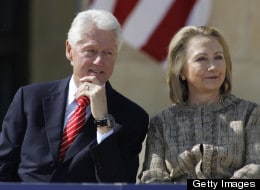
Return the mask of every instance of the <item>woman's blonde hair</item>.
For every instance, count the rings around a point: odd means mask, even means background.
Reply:
[[[167,60],[168,58],[167,80],[170,90],[170,98],[173,103],[182,104],[186,102],[188,98],[188,86],[186,80],[181,80],[180,74],[181,74],[184,65],[186,61],[186,47],[188,40],[196,36],[206,36],[213,37],[219,42],[223,49],[224,58],[226,63],[226,73],[224,81],[220,88],[220,95],[226,95],[231,93],[232,86],[231,82],[232,74],[232,64],[228,46],[222,34],[215,28],[211,26],[187,26],[180,29],[174,36],[171,41],[169,45],[168,51],[168,55]]]

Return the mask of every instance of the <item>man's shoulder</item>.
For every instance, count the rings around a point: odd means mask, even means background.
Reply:
[[[114,89],[110,86],[108,98],[108,105],[111,106],[119,107],[123,109],[123,110],[127,110],[129,112],[135,112],[137,114],[141,114],[148,115],[146,111],[142,106],[138,104],[128,97],[122,94],[121,93]]]
[[[68,85],[70,77],[67,78],[59,80],[48,81],[44,82],[37,82],[26,85],[21,87],[24,91],[34,92],[35,91],[44,91],[52,89],[56,90],[61,87],[61,88],[65,88]]]
[[[46,81],[40,82],[36,82],[29,84],[23,86],[23,88],[38,88],[51,86],[56,85],[60,85],[58,84],[69,82],[70,77],[66,78],[58,80]]]

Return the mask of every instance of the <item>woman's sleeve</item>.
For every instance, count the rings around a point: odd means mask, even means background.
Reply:
[[[140,175],[139,174],[140,182],[143,183],[162,183],[171,182],[171,180],[165,164],[165,147],[163,135],[163,127],[159,117],[152,117],[150,121],[150,127],[147,135],[146,146],[145,157],[142,171]]]
[[[245,153],[245,163],[244,167],[241,168],[234,172],[233,176],[231,177],[234,179],[253,179],[260,178],[260,107],[258,106],[257,106],[249,117],[248,121],[246,124],[245,128],[246,132],[245,137],[245,143],[246,148]]]

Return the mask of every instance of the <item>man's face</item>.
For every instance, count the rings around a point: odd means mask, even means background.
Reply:
[[[71,61],[73,68],[74,79],[78,87],[79,83],[80,84],[79,80],[83,77],[88,76],[96,76],[103,85],[112,75],[114,66],[116,62],[117,56],[117,48],[115,35],[113,31],[102,30],[95,27],[91,27],[93,28],[87,30],[82,40],[76,43],[75,47],[71,47],[67,40],[66,45],[66,54],[67,58]]]

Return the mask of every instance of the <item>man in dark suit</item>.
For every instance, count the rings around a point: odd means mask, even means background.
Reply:
[[[147,131],[148,121],[148,114],[139,106],[113,89],[108,80],[112,74],[121,42],[121,26],[112,14],[102,10],[89,10],[79,13],[74,19],[68,34],[68,38],[66,42],[66,56],[70,61],[73,68],[73,75],[62,80],[30,85],[22,87],[18,90],[10,106],[4,119],[0,136],[0,181],[43,182],[125,182],[134,183],[139,165],[139,154]],[[78,128],[79,133],[74,140],[65,153],[61,156],[62,139],[71,117],[78,106],[76,101],[84,97],[91,103],[84,109],[85,115],[81,118],[84,123],[82,128]]]

